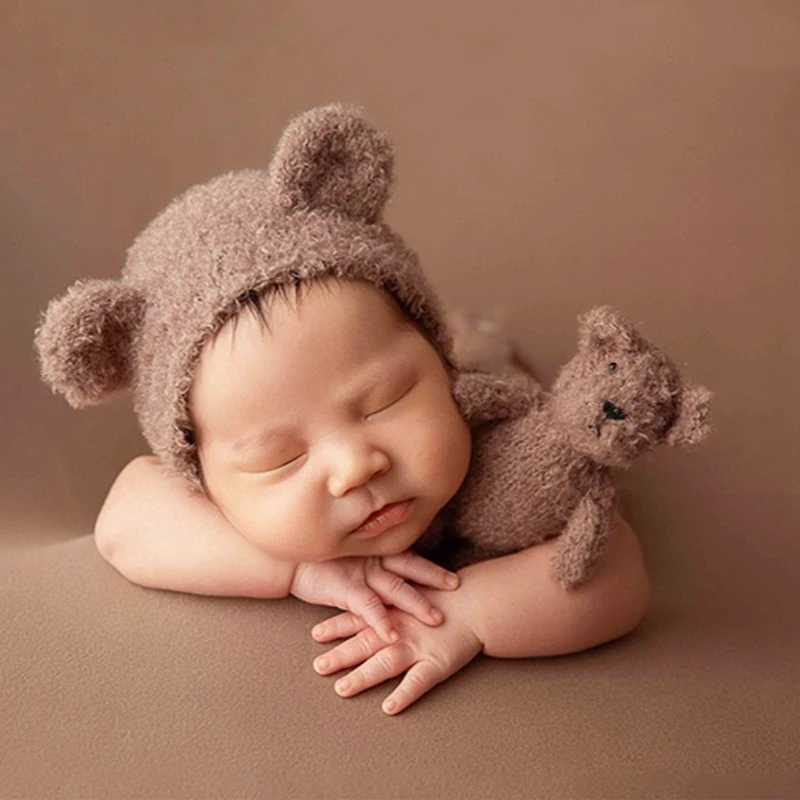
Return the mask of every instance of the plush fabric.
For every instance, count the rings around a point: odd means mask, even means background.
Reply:
[[[331,276],[367,281],[389,292],[448,359],[452,344],[437,301],[421,270],[416,255],[380,220],[393,176],[393,149],[386,136],[375,130],[354,107],[335,104],[298,115],[285,130],[268,169],[230,173],[189,189],[153,220],[132,245],[120,281],[79,281],[62,297],[50,302],[35,336],[43,378],[75,407],[101,402],[128,388],[132,389],[135,410],[147,442],[169,470],[181,474],[201,492],[198,461],[190,430],[187,396],[202,345],[235,313],[244,295],[272,286]]]
[[[152,221],[131,247],[121,280],[78,281],[64,296],[51,302],[35,335],[44,379],[75,407],[100,402],[131,386],[143,434],[164,465],[203,491],[187,400],[202,345],[239,309],[244,297],[272,286],[333,276],[366,281],[391,293],[450,363],[455,355],[445,319],[413,253],[380,221],[392,178],[393,151],[387,138],[364,120],[356,108],[334,105],[305,112],[288,125],[268,169],[227,174],[188,190]],[[518,550],[564,533],[553,574],[568,589],[586,580],[602,554],[615,501],[609,468],[623,466],[659,443],[694,443],[705,437],[709,391],[682,385],[676,366],[611,308],[597,308],[581,321],[579,354],[565,366],[548,397],[528,377],[509,380],[489,374],[507,372],[514,357],[509,341],[495,323],[466,315],[451,317],[459,340],[460,369],[454,376],[453,395],[475,434],[470,471],[458,494],[417,544],[417,550],[455,567]]]
[[[473,457],[466,480],[445,512],[453,541],[448,552],[437,539],[437,555],[457,569],[477,561],[512,553],[560,534],[559,550],[553,564],[553,576],[569,589],[587,580],[603,553],[616,500],[611,469],[625,467],[660,444],[689,446],[700,443],[709,431],[708,414],[712,393],[704,387],[683,382],[676,365],[665,353],[650,344],[622,314],[609,307],[597,307],[580,319],[578,353],[562,368],[549,394],[526,379],[511,380],[478,373],[460,375],[455,390],[474,427]]]

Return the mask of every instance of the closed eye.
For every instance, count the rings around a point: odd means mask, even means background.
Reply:
[[[364,419],[368,420],[383,412],[388,410],[396,405],[408,395],[416,385],[416,381],[414,381],[408,388],[403,390],[402,392],[389,402],[382,405],[377,409],[365,415]]]
[[[294,466],[299,466],[308,454],[306,450],[290,458],[286,458],[278,464],[273,466],[268,462],[265,464],[261,459],[253,464],[241,467],[239,471],[246,474],[254,475],[277,474]]]
[[[302,452],[296,456],[291,458],[276,466],[265,470],[267,472],[273,473],[287,468],[298,463],[306,457],[307,452]]]

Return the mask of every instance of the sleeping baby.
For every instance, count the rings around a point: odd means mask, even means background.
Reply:
[[[189,190],[157,217],[133,243],[121,279],[81,281],[48,307],[36,339],[44,378],[76,407],[97,403],[130,388],[141,427],[154,455],[137,458],[118,475],[98,518],[95,534],[100,553],[126,578],[144,586],[204,594],[298,599],[344,611],[313,629],[317,642],[345,640],[315,660],[316,672],[327,675],[354,668],[334,684],[344,698],[399,675],[405,676],[383,703],[385,713],[398,713],[482,652],[495,657],[525,657],[575,652],[618,637],[637,627],[649,603],[649,585],[637,538],[623,521],[615,517],[606,557],[594,576],[577,591],[565,592],[548,573],[555,542],[548,541],[509,556],[475,563],[454,573],[416,553],[414,547],[441,528],[442,512],[464,481],[470,466],[472,432],[453,387],[458,371],[447,326],[415,256],[381,219],[392,179],[392,146],[353,109],[335,104],[296,117],[284,133],[269,168],[229,174]]]

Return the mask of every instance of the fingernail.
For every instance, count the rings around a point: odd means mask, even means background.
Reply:
[[[444,622],[444,616],[442,612],[438,609],[434,608],[431,612],[431,617],[438,623]]]
[[[327,669],[329,665],[328,659],[324,657],[320,657],[315,660],[314,664],[316,671],[323,671]]]
[[[323,629],[321,625],[316,625],[312,630],[312,636],[316,637],[322,635],[323,631]]]
[[[348,692],[351,687],[350,682],[346,679],[342,679],[335,684],[335,688],[338,694],[343,694]]]
[[[393,643],[397,643],[400,639],[399,635],[396,631],[392,630],[389,634],[389,640]]]
[[[460,582],[459,576],[453,573],[448,573],[448,574],[445,580],[446,585],[450,588],[456,588],[459,586]]]
[[[396,702],[393,700],[386,700],[383,706],[385,713],[393,713],[397,706]]]

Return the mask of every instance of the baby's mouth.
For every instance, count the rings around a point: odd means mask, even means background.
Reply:
[[[410,516],[414,502],[413,498],[399,502],[387,504],[371,514],[356,528],[349,534],[359,539],[368,539],[379,535],[405,521]]]

